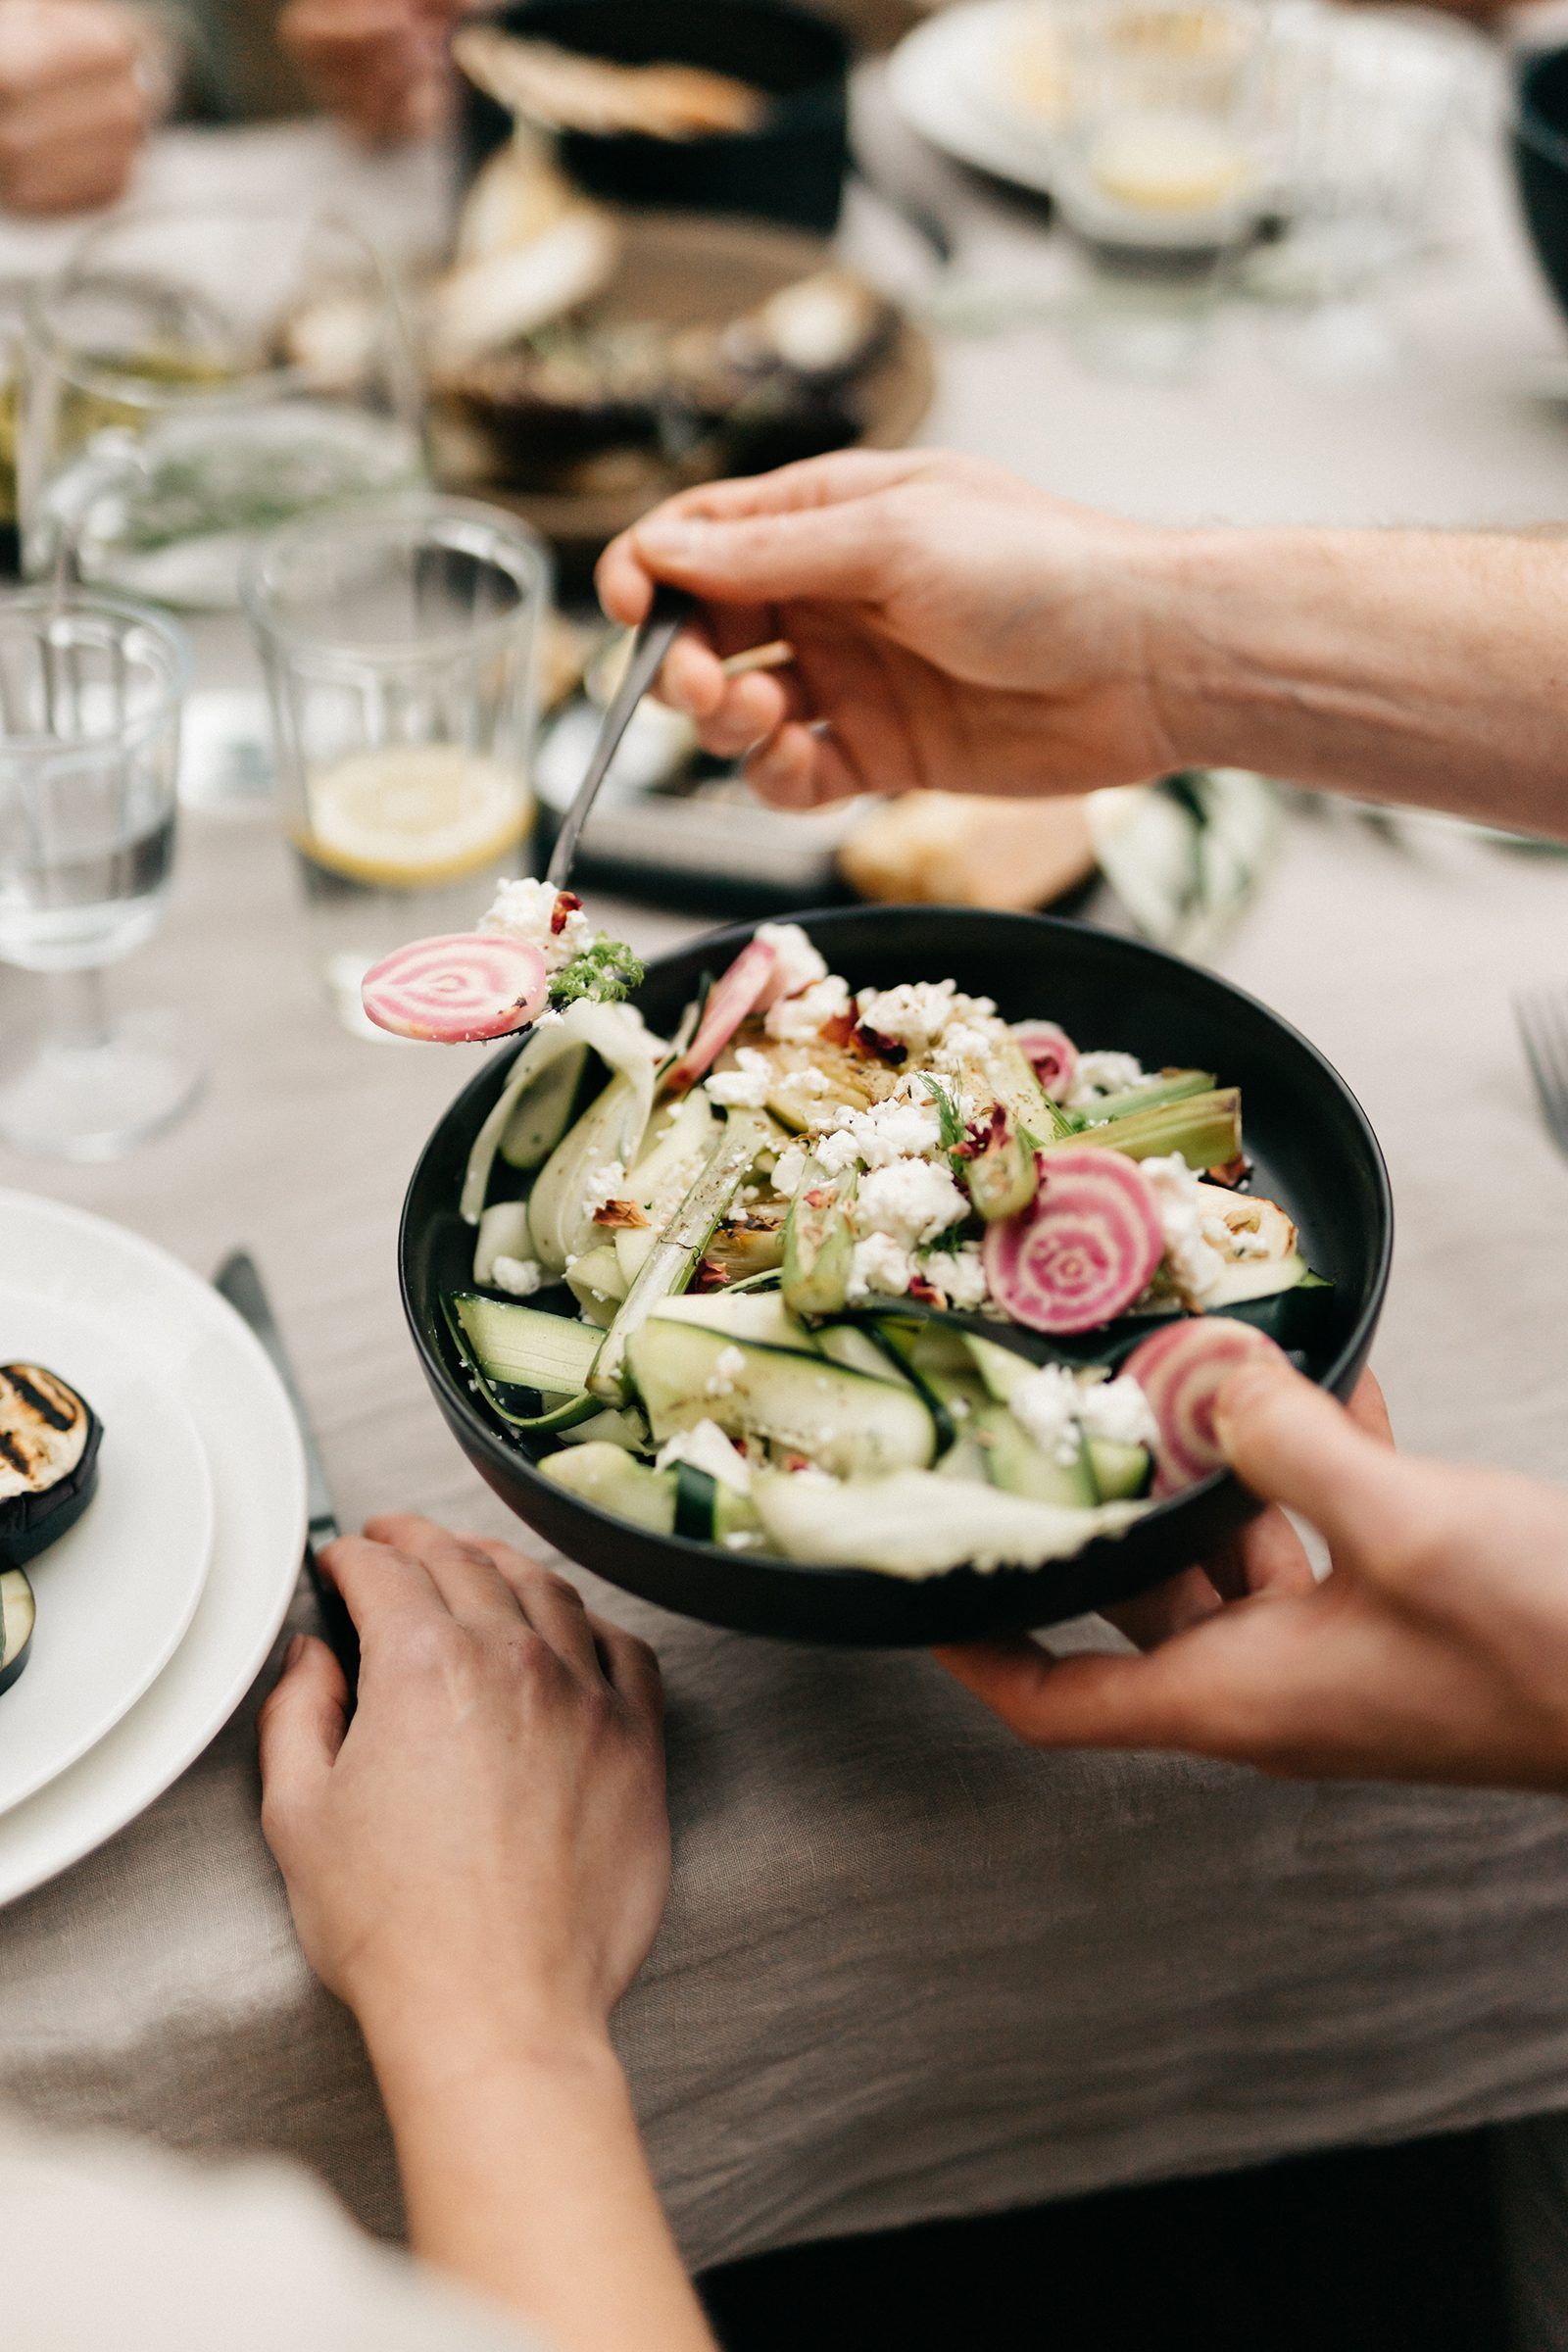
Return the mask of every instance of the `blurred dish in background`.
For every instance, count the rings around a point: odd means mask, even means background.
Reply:
[[[876,902],[958,905],[1023,911],[1053,904],[1093,877],[1096,859],[1083,797],[1031,801],[917,791],[865,807],[838,855],[841,873],[858,895]]]
[[[506,34],[625,69],[657,69],[664,89],[662,117],[653,112],[660,84],[639,75],[640,89],[599,80],[600,122],[567,122],[556,75],[562,162],[574,182],[594,198],[642,207],[737,215],[828,235],[837,224],[849,162],[848,43],[840,29],[813,11],[782,0],[681,0],[681,6],[651,9],[645,0],[516,0],[494,19]],[[504,106],[484,87],[466,92],[461,136],[469,172],[512,135],[519,96],[514,63],[510,94]],[[692,98],[705,90],[711,127],[700,132],[692,126]],[[580,82],[574,95],[580,109],[590,85]],[[610,121],[612,104],[621,107],[621,126]],[[540,114],[526,102],[519,110],[537,122]],[[686,123],[676,134],[652,124]]]

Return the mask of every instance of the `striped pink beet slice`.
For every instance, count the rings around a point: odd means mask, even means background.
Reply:
[[[1243,1363],[1263,1353],[1288,1361],[1272,1340],[1250,1324],[1218,1314],[1184,1318],[1147,1339],[1125,1360],[1120,1370],[1142,1387],[1157,1426],[1155,1493],[1170,1495],[1198,1483],[1224,1464],[1214,1428],[1214,1401],[1226,1379]]]
[[[1014,1321],[1047,1334],[1067,1335],[1097,1328],[1130,1306],[1145,1291],[1163,1255],[1163,1239],[1151,1189],[1133,1162],[1111,1150],[1067,1146],[1041,1155],[1041,1186],[1030,1207],[987,1227],[983,1248],[985,1269],[993,1297]]]
[[[1054,1101],[1063,1101],[1071,1087],[1078,1063],[1078,1051],[1070,1038],[1056,1023],[1047,1020],[1027,1020],[1012,1025],[1012,1035],[1028,1058],[1045,1093]]]
[[[682,1092],[704,1075],[746,1017],[765,1001],[778,975],[778,959],[772,945],[753,940],[714,985],[694,1037],[666,1077],[666,1086],[669,1092]]]
[[[498,932],[432,936],[401,947],[372,966],[362,983],[362,1004],[368,1019],[393,1034],[432,1042],[473,1042],[503,1036],[528,1025],[546,1007],[549,975],[539,948]]]

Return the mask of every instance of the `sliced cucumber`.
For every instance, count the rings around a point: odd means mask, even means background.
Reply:
[[[503,1300],[469,1292],[454,1293],[447,1301],[477,1369],[491,1382],[559,1396],[575,1395],[583,1390],[601,1344],[601,1334],[573,1319],[519,1302]]]
[[[1005,1493],[1063,1507],[1093,1507],[1101,1498],[1082,1444],[1070,1464],[1058,1464],[1032,1440],[1005,1406],[994,1401],[982,1408],[976,1420],[976,1434],[985,1452],[988,1475],[993,1485]]]
[[[785,1556],[811,1564],[851,1566],[918,1580],[966,1565],[986,1571],[1004,1565],[1030,1567],[1076,1554],[1091,1538],[1120,1535],[1146,1507],[1136,1503],[1103,1504],[1092,1509],[1059,1507],[920,1470],[905,1470],[893,1475],[837,1482],[774,1471],[759,1473],[754,1483],[755,1500],[765,1536]]]
[[[805,1325],[789,1312],[778,1291],[724,1291],[687,1294],[666,1299],[658,1310],[661,1318],[682,1320],[740,1339],[814,1355],[821,1351]]]
[[[636,1162],[628,1176],[625,1197],[652,1213],[663,1199],[672,1209],[688,1186],[679,1182],[682,1172],[693,1160],[705,1160],[712,1150],[719,1120],[710,1099],[699,1089],[687,1094]],[[667,1199],[673,1184],[674,1200]]]
[[[518,1200],[499,1202],[485,1208],[479,1218],[474,1256],[473,1281],[483,1287],[492,1283],[496,1258],[504,1256],[524,1260],[532,1258],[526,1201]]]
[[[566,1491],[652,1533],[667,1535],[676,1531],[676,1475],[673,1468],[660,1471],[637,1461],[612,1443],[595,1441],[555,1453],[539,1465],[544,1474]]]
[[[887,1354],[875,1336],[876,1326],[869,1322],[839,1321],[819,1325],[813,1334],[820,1352],[831,1360],[872,1378],[887,1379],[890,1369]]]
[[[1193,1171],[1227,1166],[1242,1155],[1241,1098],[1237,1089],[1225,1089],[1162,1102],[1151,1108],[1133,1110],[1113,1120],[1077,1128],[1066,1136],[1046,1142],[1048,1152],[1059,1143],[1114,1149],[1135,1159],[1179,1152]]]
[[[1089,1439],[1086,1448],[1089,1468],[1098,1499],[1102,1502],[1137,1498],[1147,1494],[1152,1474],[1152,1457],[1145,1446],[1102,1439]]]
[[[569,1124],[587,1056],[587,1046],[575,1045],[557,1054],[519,1095],[499,1140],[499,1155],[512,1167],[526,1171],[540,1166],[560,1143]]]
[[[1302,1287],[1331,1288],[1312,1274],[1300,1252],[1295,1250],[1274,1259],[1238,1259],[1228,1264],[1203,1301],[1205,1311],[1226,1311],[1238,1304]]]
[[[848,1210],[858,1181],[852,1170],[833,1178],[809,1164],[791,1204],[785,1226],[782,1286],[785,1298],[795,1313],[806,1315],[833,1314],[845,1306],[854,1246]]]
[[[613,1242],[608,1238],[579,1255],[566,1270],[566,1284],[586,1312],[596,1304],[607,1302],[616,1307],[625,1298],[628,1288]]]
[[[647,1111],[643,1092],[630,1076],[618,1073],[578,1118],[545,1163],[536,1180],[529,1200],[529,1224],[535,1254],[550,1273],[562,1275],[569,1260],[592,1247],[597,1235],[591,1202],[596,1174],[607,1162],[625,1162],[640,1142]]]
[[[593,1392],[607,1402],[618,1402],[625,1393],[626,1351],[628,1341],[660,1303],[687,1287],[719,1220],[760,1155],[779,1133],[772,1121],[754,1113],[735,1112],[724,1122],[708,1161],[642,1266],[609,1331],[605,1347],[592,1375]]]
[[[635,1151],[652,1105],[654,1074],[647,1033],[627,1007],[582,1000],[570,1004],[557,1021],[533,1030],[516,1053],[503,1088],[474,1140],[467,1163],[460,1205],[465,1220],[476,1224],[484,1205],[495,1155],[519,1102],[557,1060],[586,1048],[594,1051],[611,1070],[624,1072],[642,1108],[627,1149]]]
[[[615,1408],[603,1407],[581,1422],[563,1431],[559,1443],[567,1446],[596,1443],[610,1443],[628,1453],[640,1453],[648,1451],[650,1436],[645,1417],[636,1407]]]
[[[965,1335],[964,1344],[990,1396],[1001,1404],[1008,1404],[1019,1383],[1026,1379],[1034,1367],[1028,1358],[1013,1349],[971,1332]]]
[[[28,1660],[35,1620],[35,1604],[31,1586],[24,1571],[20,1567],[0,1571],[0,1693],[19,1679]]]
[[[629,1339],[628,1364],[658,1441],[710,1418],[730,1435],[762,1437],[836,1475],[872,1475],[930,1462],[937,1447],[932,1412],[909,1385],[867,1376],[792,1350],[740,1341],[689,1322],[655,1315]]]
[[[651,1226],[616,1229],[612,1235],[612,1243],[623,1281],[623,1296],[637,1278],[657,1245],[659,1238],[658,1228]]]

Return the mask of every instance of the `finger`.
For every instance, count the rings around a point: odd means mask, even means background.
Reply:
[[[299,1636],[291,1645],[284,1671],[258,1717],[258,1738],[264,1796],[271,1808],[307,1801],[323,1785],[347,1733],[350,1695],[344,1674],[326,1643],[313,1637]]]
[[[128,71],[136,52],[130,28],[116,11],[39,11],[12,8],[0,12],[0,98],[34,99],[44,92],[63,89],[84,77],[110,70]]]
[[[1215,1401],[1215,1433],[1228,1461],[1253,1493],[1301,1512],[1336,1548],[1343,1544],[1355,1553],[1374,1552],[1409,1534],[1413,1517],[1424,1523],[1433,1510],[1427,1490],[1415,1469],[1359,1427],[1332,1396],[1293,1371],[1268,1360],[1246,1364],[1226,1381]]]
[[[786,720],[789,706],[786,692],[777,679],[766,674],[753,673],[727,682],[721,704],[700,728],[702,744],[712,756],[723,759],[737,759],[776,734]]]
[[[1282,1594],[1312,1590],[1316,1582],[1306,1550],[1285,1514],[1272,1506],[1253,1519],[1206,1564],[1208,1576],[1226,1602],[1252,1596]]]
[[[1223,1603],[1208,1574],[1195,1566],[1147,1592],[1100,1612],[1139,1648],[1148,1651],[1216,1612]]]
[[[937,1650],[937,1660],[1019,1737],[1034,1746],[1054,1748],[1178,1749],[1245,1759],[1265,1743],[1267,1706],[1227,1664],[1230,1629],[1240,1624],[1242,1610],[1226,1611],[1154,1651],[1141,1656],[1078,1655],[1055,1661],[1031,1642],[983,1642]],[[1280,1700],[1282,1714],[1290,1709],[1289,1693]]]
[[[634,526],[632,536],[639,559],[650,572],[715,603],[775,602],[790,598],[868,599],[877,593],[885,562],[886,535],[876,527],[880,512],[871,500],[730,520],[665,506]]]
[[[1385,1396],[1380,1384],[1368,1368],[1362,1374],[1348,1403],[1347,1409],[1353,1421],[1369,1435],[1393,1447],[1396,1443]]]
[[[379,1633],[445,1607],[425,1567],[416,1559],[368,1536],[343,1538],[321,1548],[318,1564],[341,1595],[363,1643],[370,1645]]]
[[[867,789],[863,780],[852,767],[834,739],[817,735],[808,724],[791,720],[746,759],[743,774],[760,799],[775,807],[805,808],[852,797]]]
[[[689,520],[738,520],[804,513],[868,498],[943,463],[938,453],[919,451],[891,452],[840,451],[791,464],[766,472],[701,483],[672,497],[653,511],[653,516]]]
[[[662,1724],[663,1709],[662,1680],[658,1658],[650,1644],[613,1623],[591,1614],[588,1622],[595,1638],[606,1678],[637,1717],[655,1731]]]
[[[593,1627],[580,1592],[568,1579],[545,1567],[505,1543],[475,1535],[465,1539],[482,1551],[509,1588],[527,1622],[569,1667],[591,1681],[601,1680],[605,1671],[596,1646]]]
[[[517,1611],[514,1595],[488,1553],[479,1546],[418,1514],[381,1514],[367,1523],[366,1534],[421,1563],[451,1614],[470,1621],[499,1616],[514,1619]]]

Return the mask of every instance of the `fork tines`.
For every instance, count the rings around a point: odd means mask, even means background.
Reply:
[[[1558,1151],[1568,1158],[1568,990],[1544,989],[1514,996],[1514,1015],[1548,1131]]]

